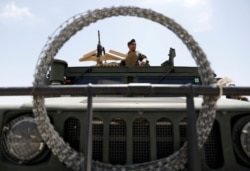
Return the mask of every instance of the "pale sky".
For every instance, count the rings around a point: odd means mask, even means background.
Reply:
[[[34,71],[38,56],[43,46],[48,38],[55,30],[59,26],[70,17],[78,13],[99,8],[115,6],[136,6],[144,8],[150,8],[155,11],[159,12],[173,19],[184,27],[194,38],[198,42],[205,52],[216,74],[220,77],[228,77],[232,79],[236,85],[243,86],[250,86],[250,21],[250,0],[244,0],[150,0],[77,0],[73,1],[65,0],[55,0],[51,1],[47,0],[40,1],[28,0],[0,0],[0,49],[1,55],[0,72],[1,76],[0,87],[13,86],[31,86],[32,84]],[[146,55],[149,59],[151,65],[159,65],[169,57],[167,55],[170,47],[175,48],[177,56],[175,59],[176,66],[194,66],[195,64],[188,50],[176,36],[170,31],[158,24],[144,19],[132,17],[116,17],[100,21],[80,31],[65,44],[56,57],[67,61],[70,66],[74,66],[93,65],[95,63],[79,63],[78,60],[82,55],[96,48],[97,40],[97,30],[101,30],[101,41],[103,46],[108,50],[113,49],[121,52],[126,53],[127,49],[127,42],[133,38],[137,41],[138,50]],[[0,102],[4,102],[8,103],[18,98],[4,98],[0,97]]]

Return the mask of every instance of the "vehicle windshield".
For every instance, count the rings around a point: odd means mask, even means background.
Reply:
[[[73,80],[72,84],[81,85],[92,83],[90,84],[117,84],[136,83],[142,83],[161,84],[189,84],[200,85],[201,83],[201,81],[199,77],[185,76],[180,76],[176,77],[170,76],[166,77],[154,76],[139,76],[133,77],[132,81],[125,77],[109,77],[91,76],[84,76],[77,79]]]

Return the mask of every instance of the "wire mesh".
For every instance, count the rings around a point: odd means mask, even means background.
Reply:
[[[127,151],[127,147],[126,149],[127,143],[127,139],[126,124],[124,120],[120,118],[115,118],[110,122],[109,133],[110,131],[109,149],[109,162],[112,164],[119,164],[121,165],[126,163],[126,162],[127,156],[126,158]]]
[[[213,127],[207,140],[205,144],[204,145],[205,155],[205,159],[208,166],[212,169],[216,169],[220,168],[223,164],[223,158],[222,145],[221,141],[220,128],[218,122],[215,121]]]
[[[80,145],[80,121],[76,118],[69,118],[65,121],[64,128],[64,140],[70,144],[72,148],[73,148],[78,151],[79,151]]]
[[[142,118],[139,118],[135,120],[133,124],[133,163],[140,163],[150,161],[150,127],[149,123],[146,119]]]
[[[101,119],[97,118],[93,118],[92,124],[93,124],[92,128],[93,132],[92,131],[93,135],[93,145],[92,143],[93,150],[93,156],[92,156],[94,160],[101,161],[103,161],[103,139],[104,141],[103,132],[104,123]]]
[[[160,118],[156,123],[156,137],[157,159],[158,159],[169,156],[171,154],[174,152],[173,145],[174,147],[173,136],[173,125],[171,121],[169,119],[165,118]]]

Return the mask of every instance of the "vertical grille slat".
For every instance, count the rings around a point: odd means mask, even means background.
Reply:
[[[93,133],[92,131],[93,135],[93,142],[92,146],[93,150],[93,160],[102,161],[103,161],[103,139],[104,141],[103,133],[103,129],[104,125],[103,121],[98,118],[93,118],[92,125],[93,123],[92,127]]]
[[[80,121],[78,119],[74,118],[70,118],[66,120],[64,126],[64,140],[69,143],[71,147],[78,151],[79,151],[80,145]]]
[[[115,164],[124,165],[126,162],[126,158],[127,150],[126,146],[127,146],[126,140],[127,142],[126,124],[124,120],[120,118],[114,118],[110,123],[109,131],[110,131],[109,150],[109,161],[111,164]]]
[[[171,121],[166,118],[160,118],[156,123],[156,142],[157,148],[156,146],[157,152],[157,159],[163,158],[168,156],[173,153],[174,149],[173,135],[173,125]]]
[[[146,119],[142,118],[139,118],[135,120],[133,124],[133,163],[140,163],[150,161],[150,127],[149,123]]]

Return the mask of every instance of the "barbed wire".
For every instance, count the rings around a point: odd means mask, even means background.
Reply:
[[[35,87],[40,86],[44,86],[45,84],[46,75],[57,53],[68,40],[79,31],[85,27],[89,26],[90,24],[103,19],[118,16],[131,16],[143,18],[153,21],[162,25],[170,30],[177,35],[188,48],[198,67],[201,78],[204,85],[212,85],[215,83],[214,74],[207,59],[205,54],[198,44],[186,30],[173,20],[165,16],[150,9],[145,9],[137,7],[112,7],[108,8],[98,9],[79,14],[66,21],[53,35],[44,47],[39,57],[38,64],[35,72],[33,85]],[[55,130],[48,117],[43,96],[33,96],[33,102],[34,106],[33,111],[38,128],[41,136],[49,148],[59,159],[62,162],[68,167],[76,171],[80,171],[83,167],[85,158],[84,154],[78,152],[71,148]],[[168,157],[144,163],[120,166],[116,166],[96,161],[92,161],[92,170],[98,170],[134,171],[145,170],[170,170],[168,171],[178,170],[184,168],[187,161],[187,142],[177,151]],[[216,114],[216,103],[217,97],[204,96],[201,110],[197,122],[197,127],[198,147],[202,148],[207,139],[212,127]]]

